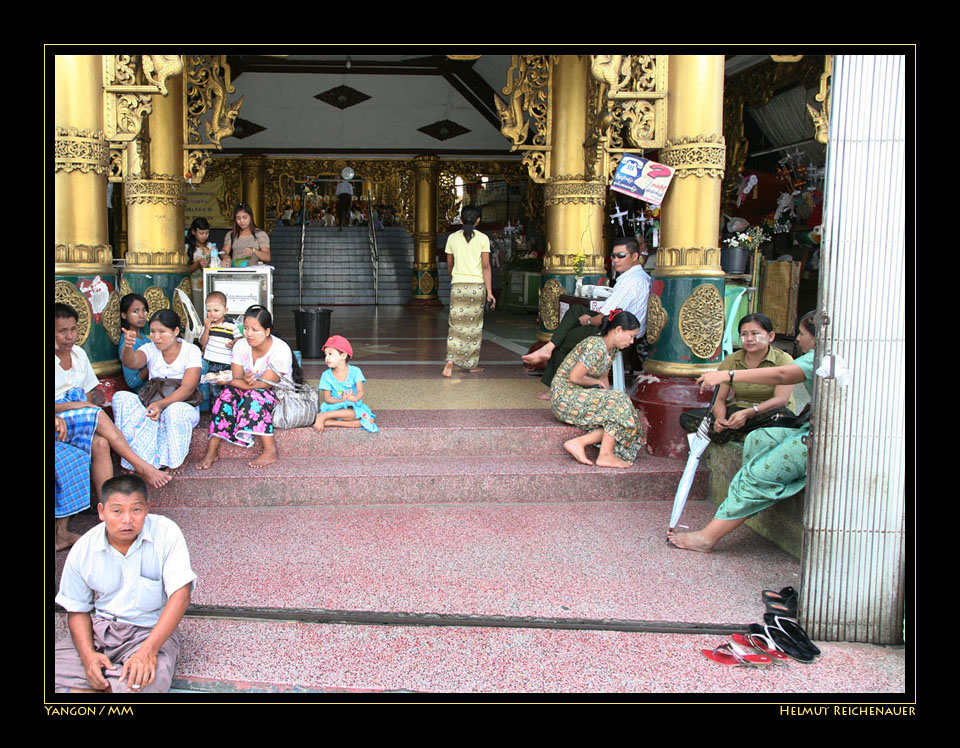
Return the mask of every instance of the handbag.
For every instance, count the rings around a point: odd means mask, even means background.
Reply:
[[[748,433],[757,429],[774,427],[785,428],[799,428],[810,421],[810,407],[808,403],[798,415],[786,408],[780,408],[766,412],[748,420],[746,424],[739,429],[728,429],[717,433],[711,429],[710,438],[713,443],[721,444],[731,440],[742,442]],[[681,428],[689,432],[695,432],[699,423],[711,408],[699,408],[682,413],[680,417]],[[732,405],[728,410],[728,415],[747,408]]]
[[[279,382],[268,382],[274,391],[277,401],[273,414],[273,424],[276,428],[285,429],[302,428],[312,426],[319,411],[319,391],[311,385],[290,382],[271,365],[269,368],[282,377]],[[266,381],[258,376],[258,381]]]
[[[148,380],[140,390],[138,394],[143,405],[147,406],[159,400],[169,397],[182,385],[182,379],[156,377]],[[187,399],[181,401],[192,406],[198,406],[203,400],[203,394],[196,388]]]

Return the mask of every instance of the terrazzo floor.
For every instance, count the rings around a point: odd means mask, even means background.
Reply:
[[[816,663],[760,670],[722,667],[698,652],[729,640],[728,633],[660,633],[616,630],[616,621],[680,624],[731,630],[762,619],[759,590],[799,584],[799,563],[744,527],[735,531],[711,555],[683,552],[666,545],[663,535],[675,478],[656,489],[660,500],[570,501],[554,492],[533,501],[470,494],[470,461],[446,450],[479,443],[481,452],[555,452],[565,428],[552,421],[548,403],[535,397],[546,389],[517,363],[536,336],[533,315],[497,312],[486,319],[480,372],[442,379],[447,310],[410,310],[394,307],[334,307],[331,332],[348,337],[367,379],[365,400],[378,415],[382,434],[289,432],[280,449],[290,462],[275,473],[296,475],[296,461],[323,454],[342,496],[358,492],[363,475],[350,476],[350,458],[375,460],[389,474],[389,460],[425,465],[418,481],[442,481],[445,470],[462,483],[463,500],[394,502],[328,500],[291,506],[191,504],[159,491],[156,511],[174,519],[183,528],[200,581],[192,601],[199,615],[188,614],[181,625],[184,645],[174,686],[182,699],[211,692],[235,698],[252,694],[334,693],[503,694],[751,694],[754,701],[776,701],[778,694],[902,694],[907,685],[905,648],[829,643]],[[308,621],[297,612],[318,610],[394,615],[393,625]],[[396,616],[474,616],[489,625],[401,625]],[[564,462],[561,451],[553,477],[561,485],[609,471]],[[268,611],[264,618],[201,618],[203,609],[217,607]],[[707,502],[690,500],[683,520],[692,527],[704,524],[715,511]],[[597,624],[601,630],[560,630],[539,627],[541,621],[569,620]],[[276,332],[293,343],[292,316],[278,309]],[[306,360],[303,369],[309,381],[318,381],[324,362]],[[72,529],[81,531],[97,522],[90,514],[77,517]],[[185,471],[202,454],[202,439],[195,440]],[[55,634],[66,633],[65,615],[55,613]],[[494,463],[475,462],[478,471],[492,473]],[[406,473],[398,467],[394,480],[402,484]],[[627,480],[643,480],[638,466]],[[56,578],[67,553],[59,553]]]

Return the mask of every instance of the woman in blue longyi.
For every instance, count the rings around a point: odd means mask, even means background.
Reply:
[[[346,339],[339,335],[333,335],[324,343],[323,350],[328,369],[321,376],[318,387],[321,393],[320,411],[312,428],[321,433],[326,426],[337,426],[350,428],[362,428],[373,433],[380,431],[375,422],[376,417],[367,405],[362,402],[365,378],[360,368],[347,364],[353,355],[352,347]]]
[[[806,477],[808,423],[799,428],[764,428],[751,432],[746,438],[743,450],[743,464],[730,483],[727,496],[711,522],[700,531],[685,533],[668,532],[668,540],[676,547],[704,552],[711,551],[719,539],[738,527],[749,517],[804,489]],[[804,383],[811,397],[813,387],[815,334],[814,313],[810,312],[799,321],[796,341],[804,354],[791,364],[767,368],[707,372],[697,380],[703,389],[734,381],[775,386]]]

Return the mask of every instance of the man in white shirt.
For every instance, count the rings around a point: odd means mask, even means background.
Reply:
[[[55,685],[57,692],[161,693],[169,691],[180,647],[178,625],[187,609],[197,577],[192,569],[184,538],[176,524],[164,516],[149,515],[146,484],[137,475],[122,475],[104,482],[98,512],[102,523],[87,532],[72,548],[66,561],[56,602],[67,610],[71,636],[57,643],[55,653]]]
[[[643,238],[620,237],[615,239],[612,251],[612,266],[617,275],[613,292],[606,300],[597,314],[582,306],[573,306],[567,311],[549,342],[537,350],[522,357],[523,362],[534,367],[546,362],[546,367],[541,381],[549,387],[556,371],[568,353],[583,339],[598,332],[602,320],[613,310],[620,309],[630,312],[636,316],[640,323],[639,341],[645,336],[646,328],[647,307],[652,279],[642,268]],[[542,399],[549,399],[549,394],[538,396]]]

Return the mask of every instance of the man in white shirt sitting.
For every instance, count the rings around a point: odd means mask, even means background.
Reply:
[[[652,279],[644,270],[642,263],[642,254],[645,248],[642,237],[620,237],[615,239],[612,251],[612,266],[617,275],[613,291],[596,313],[582,306],[573,306],[567,311],[549,342],[537,350],[523,356],[522,360],[530,366],[546,365],[541,381],[549,387],[556,371],[568,353],[583,339],[599,332],[599,326],[608,312],[618,309],[630,312],[636,316],[640,323],[638,339],[642,339],[646,332],[647,307]],[[549,399],[549,393],[544,393],[539,399]]]
[[[57,692],[161,693],[169,691],[180,647],[178,625],[186,610],[197,578],[191,567],[186,544],[178,526],[166,517],[149,514],[146,483],[136,475],[122,475],[104,482],[98,512],[102,523],[85,533],[69,552],[55,601],[67,610],[70,636],[57,643],[55,654],[55,686]]]

